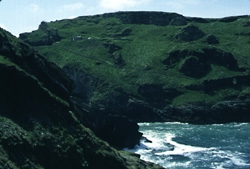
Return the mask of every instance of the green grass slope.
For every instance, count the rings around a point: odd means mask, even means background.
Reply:
[[[191,103],[215,103],[219,101],[230,99],[234,99],[248,95],[250,90],[249,74],[250,66],[249,48],[250,38],[250,16],[242,16],[217,19],[191,18],[172,13],[152,12],[119,12],[107,14],[91,16],[84,16],[69,20],[63,20],[51,22],[42,22],[38,30],[28,33],[21,34],[19,38],[33,46],[50,61],[55,63],[66,70],[73,69],[91,77],[95,82],[91,83],[91,91],[87,100],[87,104],[111,104],[110,97],[114,97],[122,95],[127,97],[127,99],[137,99],[159,108],[169,105],[179,106]]]

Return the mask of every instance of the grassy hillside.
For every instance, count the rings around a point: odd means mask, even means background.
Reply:
[[[32,45],[49,60],[64,68],[72,67],[76,70],[81,71],[98,80],[95,84],[88,103],[102,102],[110,95],[115,96],[122,92],[130,97],[142,100],[161,107],[162,106],[171,104],[176,106],[191,103],[201,102],[206,103],[213,103],[230,98],[231,99],[244,95],[250,91],[249,83],[237,81],[239,77],[248,77],[249,73],[250,61],[249,52],[250,35],[249,26],[250,28],[249,16],[233,17],[218,19],[189,18],[176,14],[172,14],[156,12],[120,12],[116,13],[92,16],[85,16],[70,20],[63,20],[52,22],[42,22],[38,30],[28,33],[21,34],[19,38]],[[210,88],[207,82],[213,82],[218,86],[206,91],[204,88]],[[217,81],[217,80],[229,79],[230,84],[226,85]]]

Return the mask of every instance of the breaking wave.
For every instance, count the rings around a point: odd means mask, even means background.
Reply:
[[[195,125],[179,123],[140,123],[140,130],[147,139],[143,139],[140,144],[131,151],[141,155],[141,159],[159,164],[164,167],[171,169],[199,168],[210,169],[250,169],[250,124],[244,123],[239,124],[235,123],[222,125]]]

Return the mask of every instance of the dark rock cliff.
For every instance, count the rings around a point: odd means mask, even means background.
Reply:
[[[108,14],[104,14],[104,18],[107,17],[116,17],[120,19],[125,24],[150,24],[162,26],[171,25],[181,26],[186,25],[186,20],[184,16],[174,13],[155,12],[145,12],[141,11],[143,12],[121,12]]]
[[[74,69],[74,67],[66,67],[63,69],[72,80],[74,82],[74,86],[70,94],[70,100],[77,116],[82,123],[94,131],[96,135],[108,142],[117,148],[125,148],[123,147],[131,148],[138,144],[140,140],[142,134],[138,131],[139,127],[135,122],[130,120],[125,116],[121,114],[114,114],[112,110],[109,109],[104,111],[100,110],[103,109],[97,105],[91,106],[87,104],[92,96],[99,83],[101,83],[101,80],[95,78],[83,71]],[[116,132],[113,132],[115,128]]]
[[[62,70],[55,65],[48,62],[30,47],[26,45],[4,30],[0,29],[0,75],[1,79],[0,88],[0,153],[0,168],[7,168],[11,169],[24,168],[51,169],[58,168],[67,169],[71,168],[84,169],[119,168],[123,169],[136,168],[162,168],[160,167],[140,160],[138,156],[129,153],[119,152],[100,139],[91,131],[82,124],[74,111],[79,111],[74,109],[73,103],[70,99],[69,94],[73,88],[73,82],[66,76]],[[80,114],[84,114],[83,109]]]

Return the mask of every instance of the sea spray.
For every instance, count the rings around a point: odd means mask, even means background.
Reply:
[[[213,125],[196,125],[180,123],[140,123],[140,130],[147,139],[152,141],[142,140],[140,145],[136,146],[132,151],[141,155],[141,159],[156,163],[170,169],[200,168],[213,169],[250,169],[250,124],[246,123],[217,124]]]

